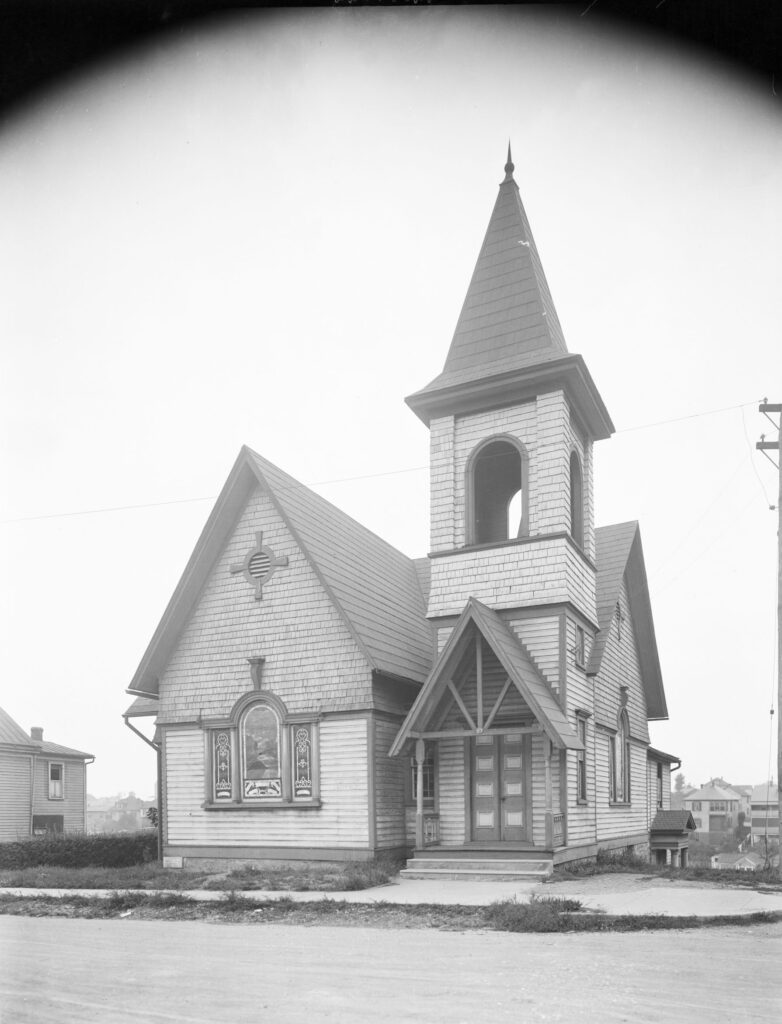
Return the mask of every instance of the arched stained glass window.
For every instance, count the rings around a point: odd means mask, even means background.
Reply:
[[[244,799],[259,799],[280,798],[282,794],[280,750],[280,722],[276,713],[271,707],[264,705],[252,705],[243,716],[240,729],[242,764],[242,791]]]

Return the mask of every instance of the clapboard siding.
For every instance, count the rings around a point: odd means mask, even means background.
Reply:
[[[407,762],[404,757],[389,757],[388,752],[401,726],[401,720],[396,722],[375,718],[374,725],[375,734],[374,763],[375,842],[377,849],[388,849],[402,846],[405,842],[405,767]]]
[[[70,761],[54,756],[40,755],[36,760],[33,800],[33,813],[37,815],[62,815],[64,832],[85,830],[86,796],[86,768],[83,762]],[[49,799],[49,763],[58,763],[64,765],[63,799]]]
[[[10,754],[0,754],[0,823],[0,841],[12,841],[29,836],[31,824],[30,813],[31,760],[30,756],[22,756]]]
[[[466,826],[465,817],[466,763],[465,752],[465,741],[458,738],[440,740],[438,762],[438,786],[441,842],[445,845],[460,845],[464,842]]]
[[[600,731],[597,737],[596,751],[597,793],[596,805],[598,829],[598,842],[637,834],[647,830],[647,775],[646,771],[647,755],[645,746],[631,742],[631,802],[627,805],[611,805],[608,798],[609,762],[609,738],[607,733]]]
[[[167,729],[165,749],[168,798],[166,839],[168,844],[178,846],[254,846],[330,848],[369,846],[368,763],[368,721],[363,718],[324,718],[320,724],[320,790],[322,806],[318,809],[281,808],[272,810],[208,811],[202,808],[205,790],[205,752],[204,733],[198,728]]]
[[[622,615],[621,627],[615,615],[611,619],[597,682],[595,711],[598,722],[612,728],[616,728],[620,704],[620,686],[627,686],[627,708],[631,735],[636,739],[648,742],[649,738],[646,706],[636,640],[627,597],[626,586],[623,581],[621,589],[619,603]]]

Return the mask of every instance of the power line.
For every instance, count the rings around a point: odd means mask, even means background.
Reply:
[[[214,501],[217,495],[189,498],[102,508],[43,514],[0,520],[0,525],[92,515],[103,514],[209,501]],[[699,412],[656,422],[631,426],[614,432],[618,434],[655,427],[718,414],[737,409],[742,409],[758,403],[754,402],[745,402],[737,405]],[[427,470],[429,466],[415,466],[381,472],[312,482],[308,486],[321,486],[386,477]]]

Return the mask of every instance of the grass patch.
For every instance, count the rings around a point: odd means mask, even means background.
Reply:
[[[676,917],[661,915],[610,915],[594,912],[583,912],[578,901],[546,897],[535,899],[528,904],[506,899],[487,907],[424,905],[397,905],[386,903],[355,904],[329,898],[297,903],[291,896],[258,901],[230,891],[222,900],[199,902],[179,893],[169,894],[134,892],[115,894],[108,898],[79,896],[49,897],[0,896],[0,914],[46,917],[182,920],[259,925],[267,923],[313,926],[375,927],[388,929],[487,930],[527,933],[574,932],[627,932],[657,930],[675,930],[770,924],[782,921],[782,912],[765,912],[727,917]]]
[[[226,875],[192,871],[164,869],[156,862],[123,867],[64,867],[47,865],[18,868],[0,868],[0,887],[8,888],[188,890],[205,889],[223,891],[252,890],[281,891],[323,891],[328,892],[355,891],[385,884],[398,872],[402,862],[386,858],[368,862],[350,862],[339,868],[316,866],[301,868],[262,868],[247,866],[235,868]]]
[[[610,874],[639,874],[648,877],[664,878],[673,881],[689,881],[708,882],[713,884],[756,889],[767,888],[782,890],[782,880],[776,868],[766,868],[756,871],[744,871],[732,869],[713,869],[709,866],[695,865],[684,868],[675,868],[655,865],[628,852],[616,853],[599,850],[595,862],[582,861],[555,866],[550,881],[554,882]]]

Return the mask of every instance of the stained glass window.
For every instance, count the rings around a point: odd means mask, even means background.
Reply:
[[[279,799],[282,794],[280,763],[280,724],[276,714],[269,706],[257,705],[249,708],[242,721],[241,734],[243,777],[242,793],[245,799]]]
[[[313,794],[312,769],[312,742],[311,727],[307,725],[300,725],[293,728],[293,792],[294,798],[311,798]]]
[[[221,731],[214,734],[214,750],[213,755],[215,800],[230,800],[232,796],[232,765],[230,736],[227,731]]]

